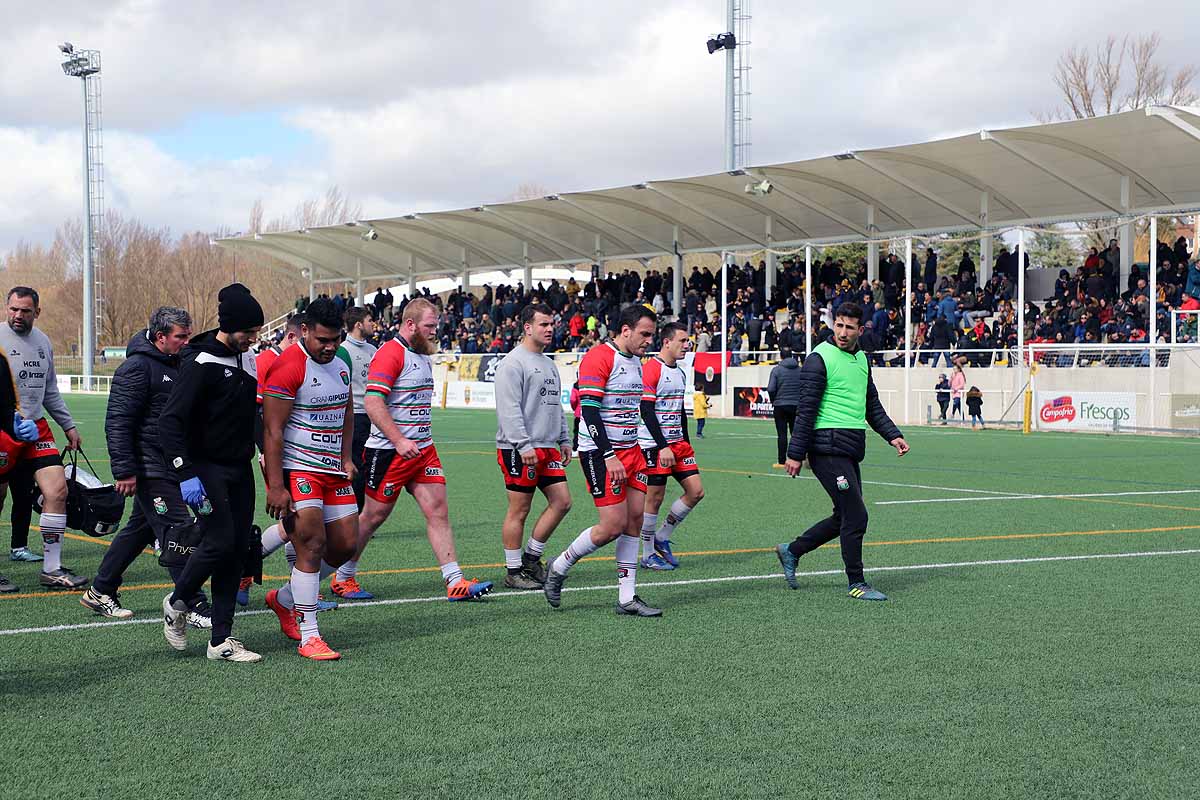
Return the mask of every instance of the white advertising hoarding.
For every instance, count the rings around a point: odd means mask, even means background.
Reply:
[[[1083,430],[1110,431],[1116,428],[1131,428],[1137,426],[1136,395],[1132,392],[1103,392],[1037,391],[1035,401],[1034,414],[1037,427],[1042,430]]]

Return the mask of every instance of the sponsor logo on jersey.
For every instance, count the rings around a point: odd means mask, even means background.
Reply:
[[[162,377],[162,382],[172,382],[172,378],[171,378],[167,375],[164,374]]]
[[[159,515],[165,515],[167,512],[167,505],[163,497],[155,497],[153,500],[153,507],[155,512]]]
[[[181,468],[183,465],[183,461],[182,457],[175,457],[172,462],[173,467],[177,469]]]
[[[635,476],[635,480],[639,482],[645,483],[647,479],[647,475],[643,472],[637,472]]]
[[[353,495],[353,488],[349,486],[343,486],[336,489],[334,493],[335,497],[345,497]]]
[[[224,377],[228,378],[232,376],[232,372],[229,368],[225,368],[224,371]]]
[[[564,469],[563,465],[561,461],[549,461],[546,468],[550,470],[559,470]]]
[[[684,466],[695,466],[697,462],[694,457],[685,457],[682,462]]]
[[[425,467],[425,477],[443,477],[443,470],[438,467]]]
[[[35,443],[35,452],[41,452],[55,450],[56,448],[54,441],[45,442],[47,441],[39,441]]]

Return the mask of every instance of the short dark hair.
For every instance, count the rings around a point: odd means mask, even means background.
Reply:
[[[335,303],[330,299],[318,299],[309,304],[305,312],[304,324],[310,327],[318,325],[334,330],[341,330],[343,326],[343,313],[339,311]]]
[[[554,314],[553,309],[548,305],[544,303],[530,303],[521,310],[520,317],[520,323],[523,329],[524,324],[531,323],[535,315],[539,313],[552,317]]]
[[[618,334],[624,327],[635,328],[639,321],[643,319],[648,319],[656,323],[657,321],[657,314],[651,309],[642,304],[634,303],[622,310],[619,316],[617,328]]]
[[[285,331],[299,335],[302,325],[306,324],[307,319],[305,314],[302,312],[295,314],[288,318],[285,324]],[[314,302],[318,302],[323,298],[318,298]]]
[[[344,323],[347,330],[352,330],[357,325],[369,318],[374,320],[374,316],[368,307],[353,307],[346,310],[344,317]]]
[[[186,310],[174,307],[164,306],[156,309],[149,318],[148,328],[149,338],[153,341],[159,333],[170,336],[176,326],[190,329],[192,325],[191,317]]]
[[[851,319],[855,320],[858,325],[862,325],[864,314],[862,307],[856,303],[848,301],[840,304],[834,314],[835,319],[839,317]]]
[[[671,341],[677,333],[681,332],[687,335],[687,330],[686,326],[678,322],[669,322],[660,329],[660,337],[663,342]]]
[[[33,288],[25,286],[17,286],[10,289],[6,297],[6,301],[11,299],[14,295],[20,298],[32,298],[33,302],[35,308],[40,307],[40,300],[39,293]]]

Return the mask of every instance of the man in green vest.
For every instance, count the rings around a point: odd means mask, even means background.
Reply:
[[[862,327],[863,308],[852,302],[844,302],[836,309],[832,338],[819,344],[804,361],[800,374],[801,392],[784,468],[792,478],[798,475],[806,458],[814,474],[834,503],[833,513],[791,542],[778,545],[776,549],[789,588],[797,589],[796,570],[799,557],[838,537],[849,583],[848,596],[856,599],[882,601],[888,598],[865,581],[862,559],[862,544],[869,519],[862,495],[860,464],[865,455],[866,431],[868,425],[903,456],[910,448],[882,406],[871,376],[866,354],[857,346]]]

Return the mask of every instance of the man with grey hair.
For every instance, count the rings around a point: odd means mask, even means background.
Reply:
[[[191,519],[174,476],[168,472],[158,440],[158,418],[178,378],[179,352],[191,337],[191,316],[183,309],[163,306],[152,313],[148,327],[134,335],[127,346],[126,359],[113,375],[105,423],[106,438],[116,490],[124,496],[135,498],[135,507],[128,523],[117,533],[104,557],[91,588],[80,599],[81,604],[103,616],[122,620],[133,616],[133,612],[121,606],[118,593],[123,574],[141,552],[172,525],[189,523]],[[206,598],[200,593],[189,601],[188,623],[196,628],[212,627]]]

